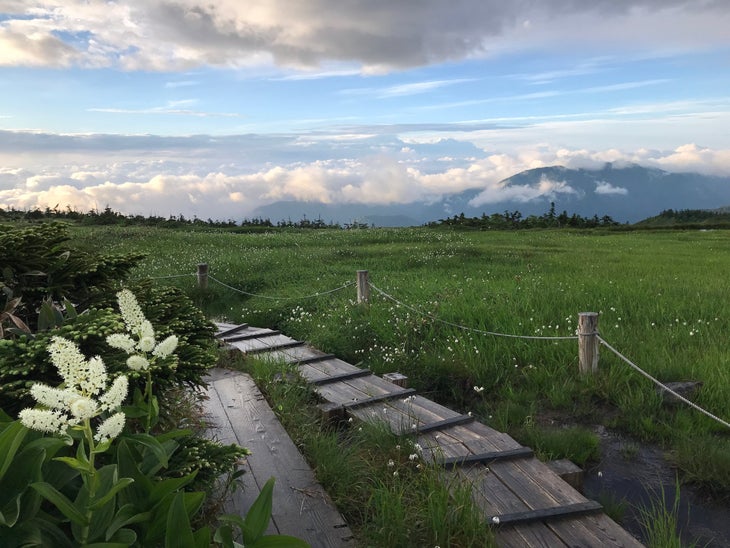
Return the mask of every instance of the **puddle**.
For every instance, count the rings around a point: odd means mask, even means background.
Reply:
[[[602,427],[597,427],[596,432],[600,437],[602,461],[585,470],[584,496],[606,504],[602,497],[608,497],[615,501],[626,501],[624,516],[621,522],[622,526],[642,541],[646,541],[637,507],[649,507],[660,502],[663,490],[665,503],[670,510],[673,505],[676,493],[675,472],[660,449],[635,442],[611,432]],[[710,500],[697,489],[691,486],[681,486],[678,514],[678,524],[683,542],[689,545],[695,541],[699,547],[718,548],[730,546],[730,510],[728,506]]]

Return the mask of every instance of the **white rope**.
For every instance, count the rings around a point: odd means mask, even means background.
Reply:
[[[664,390],[665,390],[684,403],[688,405],[712,419],[729,428],[730,428],[730,423],[712,414],[686,398],[682,396],[659,381],[648,373],[643,370],[613,347],[598,334],[597,339],[617,356],[642,375],[650,380]]]
[[[370,283],[369,285],[377,292],[384,297],[401,306],[416,313],[440,323],[453,327],[481,334],[501,337],[522,339],[535,340],[577,340],[579,336],[535,336],[507,334],[482,330],[458,324],[441,319],[401,302]]]
[[[150,276],[146,277],[146,279],[156,280],[161,279],[165,279],[180,278],[185,277],[196,276],[196,273],[192,273],[190,274],[169,275],[167,276],[158,276],[154,277]]]
[[[342,286],[338,287],[334,289],[305,296],[297,297],[274,297],[247,292],[224,283],[212,276],[208,275],[209,279],[231,290],[248,296],[277,301],[297,300],[301,300],[319,297],[334,293],[342,290],[350,286],[355,284],[355,282],[348,282]]]

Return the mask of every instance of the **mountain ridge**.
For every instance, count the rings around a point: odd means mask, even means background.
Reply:
[[[632,164],[617,166],[610,162],[597,169],[569,168],[559,165],[529,169],[515,174],[492,186],[443,195],[440,200],[384,205],[358,204],[329,204],[297,201],[277,202],[260,207],[254,212],[254,216],[270,218],[275,221],[289,218],[298,219],[305,217],[343,224],[354,222],[372,224],[376,226],[417,226],[461,213],[470,216],[517,210],[526,216],[544,214],[553,202],[558,212],[565,211],[587,217],[608,215],[620,223],[634,223],[669,209],[714,209],[730,205],[730,176],[713,176],[690,172],[678,173]]]

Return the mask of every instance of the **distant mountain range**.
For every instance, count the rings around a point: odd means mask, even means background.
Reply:
[[[500,182],[496,189],[474,189],[444,196],[436,202],[383,205],[341,204],[327,204],[307,202],[277,202],[262,207],[254,212],[254,217],[268,218],[275,222],[288,219],[298,221],[304,217],[343,224],[355,222],[371,224],[377,226],[415,226],[463,213],[468,217],[498,212],[519,210],[524,216],[547,213],[552,201],[558,214],[564,210],[586,217],[609,215],[616,221],[633,223],[655,215],[666,209],[715,209],[730,205],[730,177],[709,176],[696,173],[672,173],[657,169],[635,165],[616,167],[610,163],[599,169],[573,169],[557,166],[526,170]]]

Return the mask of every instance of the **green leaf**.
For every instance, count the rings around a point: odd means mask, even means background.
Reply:
[[[63,302],[64,307],[66,311],[66,314],[69,319],[75,319],[78,315],[78,314],[75,307],[74,306],[68,299],[64,297]]]
[[[22,494],[19,494],[8,503],[4,506],[0,512],[0,526],[13,527],[17,521],[21,511],[21,500]]]
[[[272,507],[273,489],[275,480],[272,476],[266,483],[258,496],[247,513],[242,530],[243,536],[243,543],[247,546],[256,542],[263,536],[268,526],[271,516]]]
[[[152,489],[150,493],[150,499],[154,505],[155,504],[160,501],[166,496],[179,490],[193,480],[197,474],[198,470],[196,470],[190,474],[180,478],[171,478],[157,482]]]
[[[89,509],[94,510],[99,508],[107,503],[121,490],[125,488],[129,485],[135,481],[131,478],[122,478],[117,480],[109,490],[99,499],[89,506]]]
[[[210,546],[211,538],[211,533],[209,527],[206,526],[193,533],[194,540],[194,544],[195,548],[207,548]]]
[[[167,528],[165,538],[165,548],[188,548],[194,545],[194,540],[188,515],[185,505],[184,497],[184,493],[177,493],[174,497],[168,511],[167,520]]]
[[[14,421],[7,426],[0,434],[0,481],[13,460],[17,451],[29,430],[23,426],[19,421]]]
[[[131,434],[125,437],[126,439],[130,439],[139,444],[142,445],[151,450],[151,451],[163,467],[168,467],[168,453],[159,441],[157,441],[152,435],[140,433],[141,434]]]
[[[80,461],[79,459],[71,457],[57,457],[52,460],[64,463],[73,469],[86,474],[91,474],[94,469],[87,460],[87,462]]]
[[[61,513],[74,523],[81,526],[88,526],[88,519],[81,511],[77,509],[69,499],[50,484],[43,482],[36,482],[31,484],[31,487],[47,500],[56,506]]]
[[[151,517],[151,512],[139,512],[137,508],[132,504],[126,504],[119,509],[108,527],[106,532],[107,536],[106,540],[110,540],[115,533],[124,526],[141,522],[149,521]]]

